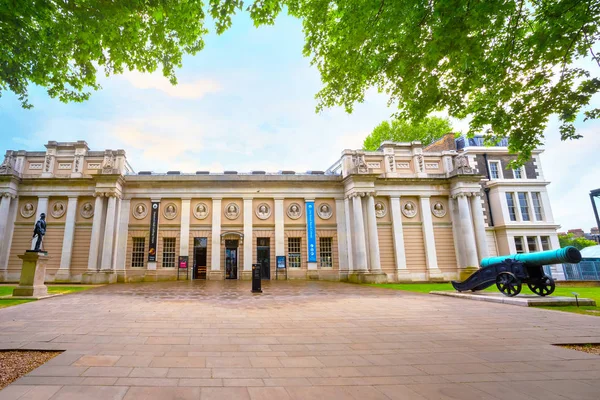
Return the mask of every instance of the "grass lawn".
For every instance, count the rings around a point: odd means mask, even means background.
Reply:
[[[90,289],[95,286],[52,286],[48,285],[48,294],[65,294],[78,292]],[[30,300],[12,299],[0,299],[0,309],[21,304],[37,300]],[[4,296],[8,296],[12,295],[13,289],[17,286],[0,286],[0,297]]]
[[[576,307],[578,306],[550,307],[541,307],[547,309],[571,312],[590,315],[600,316],[600,287],[570,287],[562,285],[556,288],[552,296],[564,296],[573,297],[573,292],[576,292],[580,298],[589,298],[595,300],[597,305],[596,307],[588,306]],[[391,283],[387,284],[375,284],[370,286],[386,288],[397,290],[402,290],[423,293],[428,293],[431,291],[444,291],[455,290],[450,283]],[[526,284],[522,288],[521,294],[532,294]],[[499,292],[494,284],[484,291]]]

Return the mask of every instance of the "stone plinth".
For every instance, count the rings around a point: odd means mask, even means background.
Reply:
[[[351,272],[348,277],[348,281],[354,283],[387,283],[387,275],[382,272]]]
[[[537,306],[576,306],[578,300],[579,306],[596,306],[594,299],[580,298],[576,300],[575,297],[553,296],[548,296],[544,297],[535,295],[518,295],[514,297],[507,297],[501,293],[485,292],[465,292],[441,291],[431,291],[430,294],[461,298],[471,300],[508,304],[526,307]]]
[[[216,270],[208,270],[207,273],[207,279],[210,280],[225,280],[225,276],[224,271]]]
[[[243,270],[242,272],[241,270],[241,280],[244,280],[248,281],[252,279],[252,271],[247,271]]]
[[[13,291],[13,296],[26,297],[32,297],[36,298],[48,296],[47,286],[44,284],[45,276],[46,264],[49,258],[46,252],[39,252],[27,251],[25,254],[17,256],[23,261],[19,285]]]
[[[108,271],[89,272],[82,274],[82,283],[87,284],[108,284],[117,282],[117,274],[111,270],[106,270]]]

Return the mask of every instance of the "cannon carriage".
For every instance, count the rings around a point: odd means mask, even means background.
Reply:
[[[553,279],[545,274],[543,269],[544,265],[560,263],[578,263],[581,259],[581,253],[575,248],[571,246],[560,249],[533,253],[494,257],[489,257],[482,260],[479,269],[463,282],[451,281],[453,286],[458,292],[469,291],[477,291],[485,289],[495,284],[500,292],[507,296],[512,297],[518,295],[521,291],[523,284],[527,284],[532,292],[540,296],[547,296],[553,293],[555,289],[555,283]]]

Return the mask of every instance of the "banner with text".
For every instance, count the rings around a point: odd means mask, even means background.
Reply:
[[[306,212],[307,232],[307,236],[308,262],[317,262],[316,247],[316,231],[315,218],[314,201],[306,201]]]
[[[160,202],[152,202],[151,205],[150,235],[148,257],[148,262],[156,262],[157,246],[157,232],[158,228],[159,208]]]

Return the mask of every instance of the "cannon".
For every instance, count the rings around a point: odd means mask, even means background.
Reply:
[[[485,258],[481,261],[479,269],[462,282],[452,281],[453,287],[460,292],[471,290],[476,291],[482,290],[495,284],[500,292],[507,296],[512,297],[517,295],[521,292],[522,284],[526,283],[531,291],[540,296],[546,296],[552,294],[555,289],[554,279],[544,274],[543,266],[548,264],[567,263],[577,263],[581,261],[581,253],[575,247],[569,246],[561,249],[530,253],[525,253],[503,256]]]

